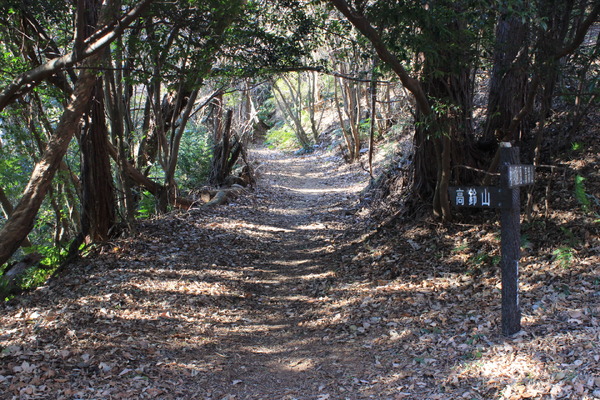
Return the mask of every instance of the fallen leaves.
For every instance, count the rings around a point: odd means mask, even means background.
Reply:
[[[358,172],[342,180],[349,193],[328,192],[332,179],[309,157],[288,160],[279,155],[266,161],[273,168],[289,168],[289,175],[266,173],[264,184],[277,179],[277,188],[263,188],[238,200],[235,206],[175,212],[140,224],[137,238],[122,238],[73,266],[66,275],[45,287],[4,305],[0,320],[0,397],[26,399],[140,399],[345,399],[590,399],[600,398],[598,280],[600,264],[593,235],[586,235],[591,249],[578,251],[577,263],[569,269],[555,267],[542,240],[550,233],[531,234],[521,278],[524,333],[508,339],[499,336],[500,283],[494,259],[498,254],[497,224],[483,221],[466,226],[442,227],[427,221],[364,233],[354,216],[342,211],[353,207],[351,190],[365,177]]]

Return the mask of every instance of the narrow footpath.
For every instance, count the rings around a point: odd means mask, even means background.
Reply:
[[[336,241],[351,232],[355,217],[347,210],[356,204],[358,192],[364,187],[369,176],[355,166],[353,170],[324,155],[290,156],[266,150],[256,150],[260,176],[257,189],[226,206],[178,212],[142,223],[135,238],[118,240],[71,267],[67,275],[27,296],[9,312],[16,313],[11,320],[22,323],[5,330],[4,341],[13,336],[4,353],[10,364],[4,366],[4,385],[0,385],[1,398],[50,398],[123,399],[146,398],[175,399],[349,399],[372,398],[373,367],[379,362],[364,343],[352,338],[360,326],[347,326],[343,308],[349,300],[341,287],[332,288],[341,262]]]

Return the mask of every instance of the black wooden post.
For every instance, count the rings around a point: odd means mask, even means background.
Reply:
[[[520,190],[518,186],[512,188],[509,181],[508,165],[519,164],[519,147],[511,147],[510,143],[502,142],[500,152],[500,185],[503,191],[506,191],[505,204],[501,212],[501,258],[502,300],[501,312],[502,316],[502,333],[507,336],[515,334],[521,330],[521,313],[519,301],[518,281],[520,252]]]

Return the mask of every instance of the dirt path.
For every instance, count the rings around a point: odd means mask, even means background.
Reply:
[[[131,399],[274,400],[381,400],[600,399],[599,261],[596,238],[579,251],[581,259],[564,269],[544,252],[525,251],[521,276],[524,332],[510,339],[499,336],[500,282],[493,261],[498,252],[496,224],[484,221],[447,227],[428,221],[391,226],[374,235],[363,236],[351,211],[367,177],[362,171],[337,164],[325,154],[292,157],[261,150],[255,154],[261,160],[259,188],[227,206],[174,213],[141,223],[137,237],[117,240],[95,250],[47,286],[3,304],[0,313],[0,399]]]
[[[367,351],[337,339],[330,325],[341,318],[329,296],[340,260],[334,243],[352,226],[353,218],[344,211],[356,201],[357,192],[364,186],[365,174],[341,169],[317,155],[294,157],[258,150],[262,173],[258,191],[231,205],[217,209],[194,210],[184,214],[174,214],[142,224],[138,238],[116,242],[70,270],[68,275],[8,307],[2,339],[6,364],[0,373],[0,393],[30,398],[289,399],[363,398],[354,387],[369,378],[362,371]]]

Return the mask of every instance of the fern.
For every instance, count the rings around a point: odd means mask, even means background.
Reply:
[[[563,246],[553,251],[553,254],[556,262],[560,267],[565,268],[569,268],[572,264],[574,260],[574,249],[568,246]]]
[[[581,205],[583,210],[586,212],[590,210],[590,201],[586,192],[584,184],[585,178],[580,175],[576,175],[575,180],[574,193],[576,198]]]

